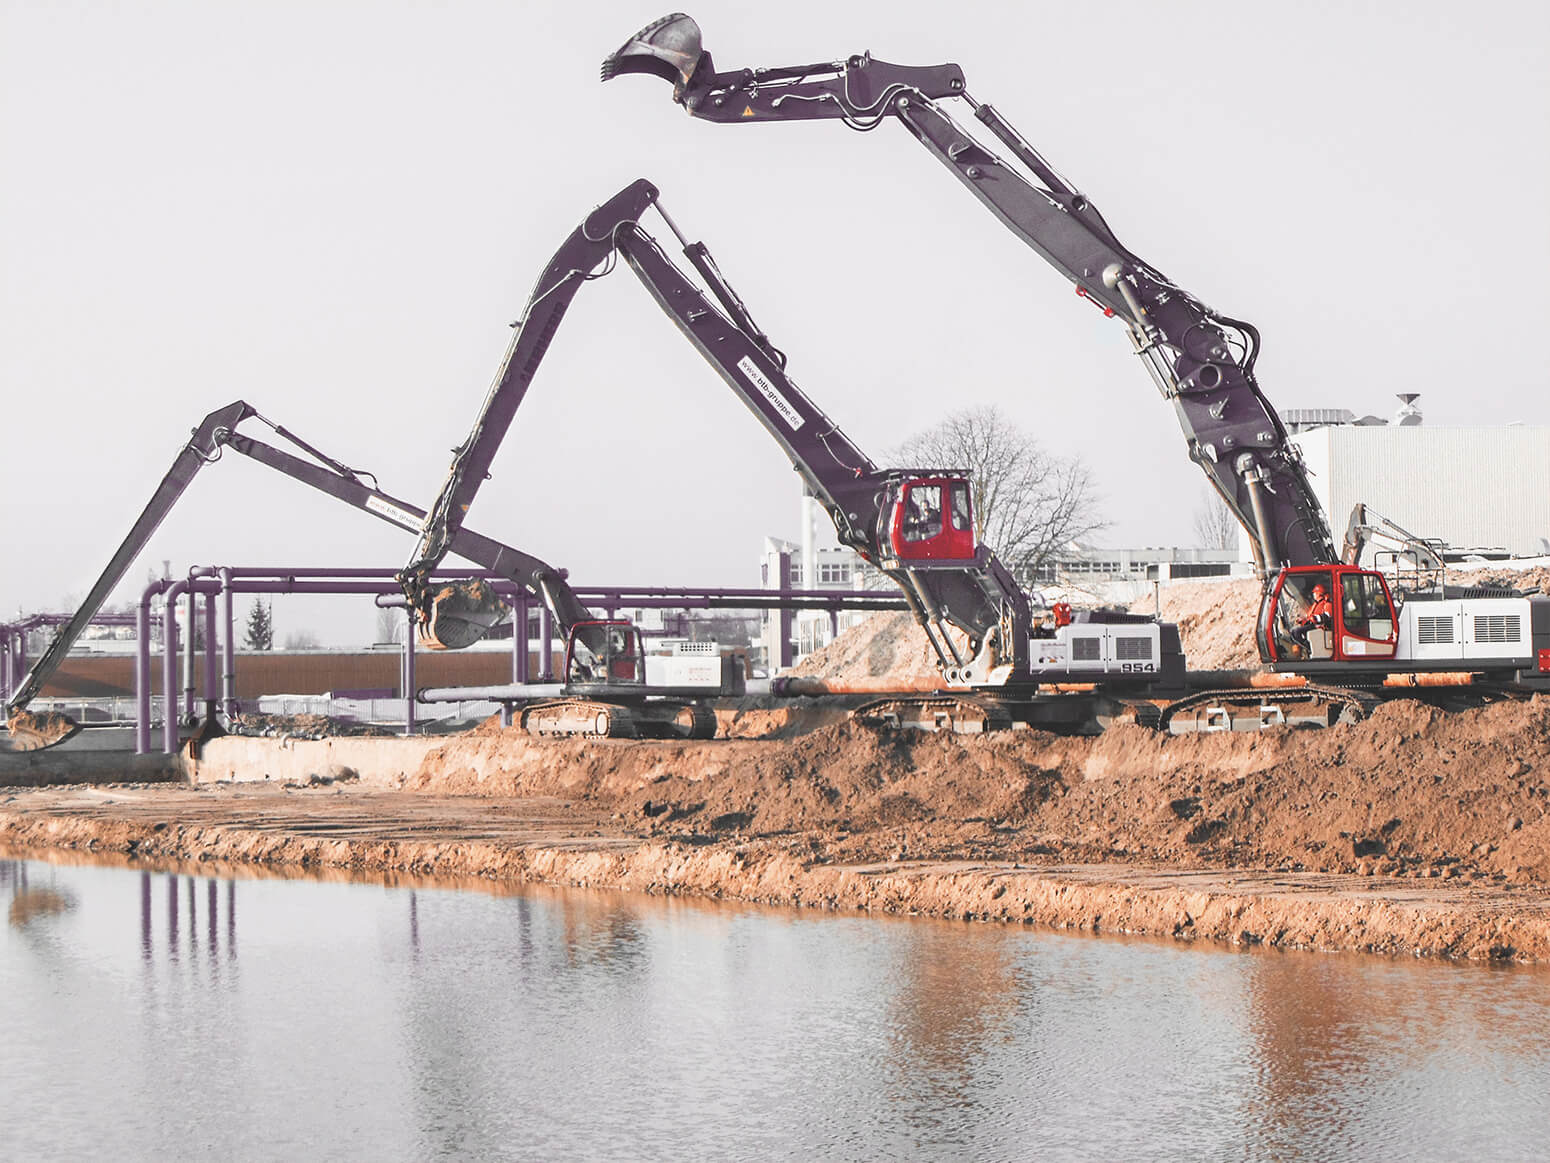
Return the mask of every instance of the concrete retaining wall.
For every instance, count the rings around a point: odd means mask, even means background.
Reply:
[[[194,785],[218,782],[307,782],[315,777],[326,779],[358,779],[360,786],[398,788],[420,765],[427,752],[446,741],[435,737],[346,737],[321,740],[269,739],[227,735],[204,744],[198,761],[182,760],[189,779]]]
[[[86,751],[45,749],[31,752],[13,752],[0,754],[0,787],[31,787],[62,784],[79,784],[181,782],[185,779],[178,757],[158,753],[140,756],[120,751]]]

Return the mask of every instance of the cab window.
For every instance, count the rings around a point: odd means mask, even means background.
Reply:
[[[1342,617],[1345,631],[1355,636],[1375,640],[1385,641],[1393,637],[1394,618],[1388,597],[1378,577],[1370,574],[1348,574],[1342,580]]]
[[[907,507],[901,529],[903,539],[907,541],[925,541],[939,536],[942,531],[942,488],[937,485],[914,485],[908,489]]]
[[[968,482],[958,482],[950,485],[950,507],[952,528],[964,532],[972,532],[972,511],[969,486]]]
[[[1321,587],[1326,597],[1333,593],[1333,575],[1331,571],[1311,570],[1287,575],[1280,589],[1273,626],[1279,656],[1283,657],[1295,647],[1302,645],[1293,632],[1311,616],[1318,601],[1313,592],[1315,586]]]

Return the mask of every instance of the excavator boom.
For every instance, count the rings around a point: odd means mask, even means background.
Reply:
[[[264,418],[252,405],[240,400],[211,412],[196,428],[77,611],[59,630],[7,701],[8,716],[25,709],[45,685],[202,467],[216,462],[227,448],[400,528],[415,530],[423,523],[425,512],[379,489],[372,474],[355,470],[324,454],[288,430]],[[529,595],[545,602],[554,618],[579,621],[592,616],[565,580],[564,572],[522,551],[460,526],[448,535],[448,550],[519,585]],[[306,459],[237,431],[238,425],[251,418],[262,422],[306,454]]]
[[[961,68],[953,64],[917,68],[890,64],[863,54],[820,65],[718,72],[693,19],[677,12],[644,28],[603,63],[603,80],[634,71],[673,80],[675,98],[694,118],[730,124],[834,118],[856,130],[870,130],[890,118],[902,125],[1016,235],[1074,284],[1077,293],[1122,322],[1161,394],[1173,404],[1193,458],[1251,536],[1262,574],[1340,559],[1297,450],[1253,374],[1260,340],[1253,326],[1214,311],[1121,245],[1091,200],[1056,171],[996,110],[969,97]],[[1006,153],[993,152],[946,111],[947,100],[961,100]]]
[[[994,661],[1025,668],[1031,611],[1021,588],[989,549],[975,544],[967,508],[960,508],[956,526],[904,543],[888,520],[916,487],[921,498],[951,493],[951,482],[939,470],[879,469],[797,385],[786,371],[786,357],[759,327],[702,242],[687,241],[661,205],[657,188],[641,178],[598,207],[563,243],[536,284],[506,358],[424,524],[415,556],[399,577],[424,626],[440,622],[446,604],[469,605],[458,586],[433,594],[425,583],[483,481],[555,331],[581,283],[606,273],[620,256],[665,313],[781,446],[808,489],[830,513],[840,540],[896,580],[948,672],[984,675]],[[672,260],[639,220],[652,207],[663,217],[704,287]]]

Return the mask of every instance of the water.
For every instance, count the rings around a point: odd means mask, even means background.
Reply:
[[[1550,1153],[1550,972],[1310,954],[1232,951],[954,923],[804,914],[586,892],[463,890],[301,880],[213,877],[0,861],[0,901],[10,908],[0,948],[0,1158],[249,1159],[624,1158],[1541,1158]]]

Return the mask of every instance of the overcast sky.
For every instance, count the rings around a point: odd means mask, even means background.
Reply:
[[[900,127],[860,136],[833,122],[720,127],[690,120],[655,77],[597,82],[602,57],[666,8],[625,2],[82,2],[0,0],[0,519],[7,533],[0,584],[3,617],[84,594],[199,419],[237,397],[422,506],[433,495],[489,384],[535,276],[586,211],[638,176],[650,177],[686,234],[705,240],[806,391],[875,457],[956,407],[991,403],[1054,449],[1085,458],[1101,482],[1111,545],[1187,543],[1204,484],[1125,336],[1013,237]],[[1539,3],[1090,4],[702,3],[691,9],[720,68],[807,62],[864,51],[901,64],[961,63],[974,98],[992,103],[1094,202],[1129,248],[1207,302],[1262,329],[1261,382],[1275,405],[1391,413],[1396,391],[1419,391],[1428,424],[1550,423],[1543,341],[1550,283],[1550,6]],[[467,523],[600,584],[753,584],[763,535],[796,536],[796,484],[776,446],[623,269],[581,291]],[[231,454],[198,479],[118,596],[127,598],[159,564],[400,565],[413,539]],[[369,610],[318,614],[323,639],[348,642],[371,630]]]

